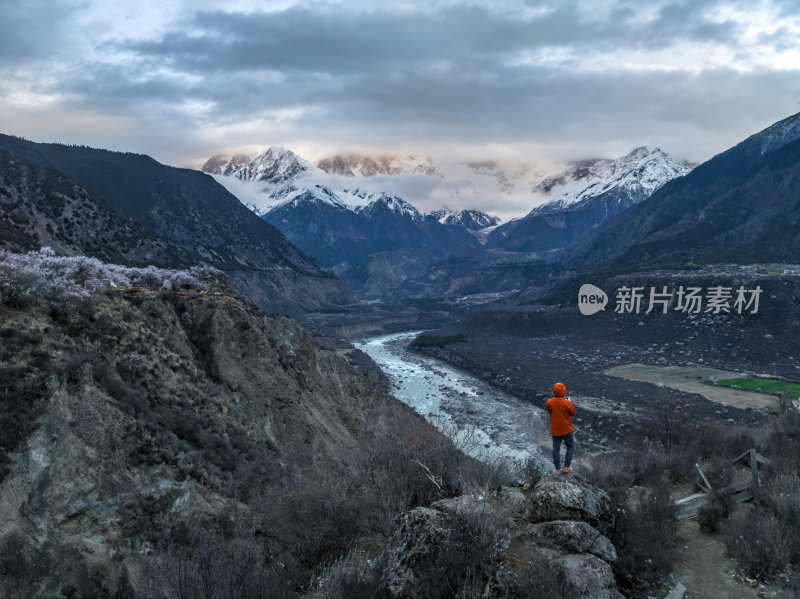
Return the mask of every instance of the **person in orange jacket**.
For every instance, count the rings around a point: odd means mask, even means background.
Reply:
[[[559,382],[554,384],[553,389],[554,396],[546,402],[546,408],[550,416],[550,430],[552,437],[552,455],[555,468],[554,474],[559,474],[563,472],[572,472],[571,463],[574,451],[573,427],[571,421],[571,417],[576,415],[576,410],[573,404],[566,396],[566,386]],[[560,465],[560,451],[562,440],[566,446],[566,451],[563,471]]]

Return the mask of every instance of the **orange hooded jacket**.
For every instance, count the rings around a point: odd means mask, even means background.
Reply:
[[[550,416],[550,431],[552,436],[563,436],[573,432],[573,427],[571,423],[571,417],[576,415],[576,411],[574,405],[565,397],[566,393],[566,388],[564,384],[560,383],[556,383],[553,387],[554,397],[550,398],[546,403],[546,408]]]

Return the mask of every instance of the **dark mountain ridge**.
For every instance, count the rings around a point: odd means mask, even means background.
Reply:
[[[4,151],[0,149],[0,248],[24,253],[47,245],[60,254],[71,255],[85,252],[100,259],[129,265],[166,264],[180,264],[180,258],[174,248],[148,231],[135,219],[122,213],[102,197],[82,186],[58,171],[41,166]]]
[[[329,305],[349,303],[352,299],[344,284],[312,258],[292,245],[278,230],[253,214],[211,177],[198,171],[161,165],[148,156],[57,144],[40,144],[0,134],[0,148],[31,162],[60,172],[83,188],[104,199],[117,213],[138,223],[143,237],[159,240],[169,251],[151,255],[155,265],[176,266],[204,263],[223,270],[236,290],[269,310],[295,312],[299,309],[314,309]],[[42,212],[41,200],[47,195],[43,191],[28,197],[33,212]],[[98,252],[83,240],[75,238],[74,251]],[[29,236],[26,249],[37,249]],[[45,230],[47,218],[37,218],[41,225]]]
[[[354,191],[341,194],[345,198],[349,195],[356,195],[367,204],[354,207],[346,204],[334,191],[320,185],[308,189],[289,187],[278,192],[286,196],[286,200],[267,211],[262,217],[276,227],[293,243],[345,278],[355,292],[370,297],[378,297],[388,289],[410,277],[418,274],[437,260],[454,254],[478,251],[482,246],[472,232],[463,224],[443,224],[433,215],[424,215],[400,198],[385,194]]]
[[[609,267],[620,269],[650,266],[679,266],[695,263],[742,263],[796,261],[800,259],[800,242],[796,235],[800,219],[800,113],[777,123],[695,168],[690,174],[668,183],[648,199],[611,220],[572,252],[567,262],[568,267]]]

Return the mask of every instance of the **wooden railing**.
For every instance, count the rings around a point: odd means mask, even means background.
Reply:
[[[731,467],[748,457],[749,461],[751,474],[749,479],[732,484],[719,490],[719,493],[733,495],[735,503],[740,503],[751,500],[757,495],[760,484],[758,474],[758,464],[771,465],[773,461],[759,454],[756,450],[751,448],[730,461]],[[704,492],[694,494],[674,502],[678,509],[678,518],[682,520],[697,516],[701,508],[708,504],[708,494],[714,491],[697,463],[697,469],[703,482],[700,487],[704,487]]]

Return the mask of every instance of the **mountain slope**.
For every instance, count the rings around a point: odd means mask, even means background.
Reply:
[[[454,447],[425,421],[358,372],[333,350],[322,349],[291,319],[269,315],[228,295],[107,291],[74,297],[58,286],[48,300],[29,289],[30,279],[15,281],[0,253],[0,377],[4,390],[0,400],[0,595],[11,597],[140,597],[169,596],[264,597],[264,589],[293,589],[309,578],[308,569],[347,552],[353,540],[388,527],[395,512],[442,497],[413,462],[413,455],[438,456],[430,466],[439,475],[439,457],[461,460]],[[104,269],[90,270],[69,283],[91,290]],[[27,302],[12,301],[18,293],[31,297]]]
[[[646,198],[669,181],[688,172],[690,168],[676,163],[665,153],[659,149],[638,148],[617,161],[590,161],[582,166],[575,165],[561,176],[543,183],[544,188],[552,188],[555,184],[564,185],[567,180],[573,183],[589,181],[588,185],[563,192],[556,198],[534,209],[522,219],[499,226],[488,235],[487,245],[511,251],[542,251],[567,248],[580,241],[589,231]]]
[[[800,259],[800,244],[796,234],[800,220],[800,113],[777,123],[697,167],[688,175],[667,184],[649,199],[616,218],[572,254],[570,265],[603,263],[621,267],[634,267],[644,265],[678,265],[688,262],[722,262],[793,261]]]
[[[0,148],[33,162],[59,171],[96,196],[101,197],[120,214],[137,222],[147,237],[160,239],[170,250],[157,265],[180,266],[204,263],[223,270],[236,290],[268,309],[293,312],[352,301],[346,287],[312,258],[296,248],[276,229],[253,214],[211,177],[197,171],[164,166],[147,156],[55,144],[39,144],[0,134]],[[79,247],[91,255],[88,240]],[[36,210],[45,210],[44,205],[37,204]],[[43,191],[34,197],[46,197]]]
[[[423,250],[428,254],[449,255],[478,248],[480,244],[465,227],[442,225],[437,219],[426,216],[401,198],[382,193],[371,193],[364,190],[346,190],[339,194],[321,185],[305,188],[289,185],[273,193],[281,201],[265,211],[263,218],[282,231],[290,241],[339,274],[361,264],[374,254],[405,249]]]
[[[152,263],[167,264],[180,262],[177,253],[164,241],[145,229],[139,222],[117,210],[104,199],[59,172],[30,162],[0,149],[0,248],[16,252],[25,252],[48,246],[60,254],[73,255],[87,253],[99,258],[125,264],[143,265]]]

